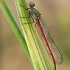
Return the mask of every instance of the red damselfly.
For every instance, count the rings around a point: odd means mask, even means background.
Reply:
[[[35,19],[37,26],[38,24],[39,29],[45,43],[46,47],[51,55],[54,65],[55,70],[56,70],[56,63],[59,64],[61,64],[63,60],[62,56],[60,52],[52,38],[48,30],[46,25],[42,19],[41,14],[38,10],[34,8],[35,4],[36,3],[30,2],[28,4],[28,8],[24,8],[23,6],[19,4],[23,9],[28,10],[29,14],[29,16],[27,17],[19,17],[22,18],[32,18],[33,21],[31,22],[30,23],[33,23]],[[28,24],[29,24],[29,23],[28,23]]]

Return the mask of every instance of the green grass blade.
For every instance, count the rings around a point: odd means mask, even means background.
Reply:
[[[30,56],[27,46],[26,42],[19,28],[19,26],[18,26],[16,21],[12,15],[11,12],[6,3],[4,0],[0,0],[0,7],[4,14],[12,29],[18,39],[23,47],[25,52],[30,60],[31,60],[30,57]]]
[[[52,62],[49,56],[48,56],[48,53],[46,51],[45,47],[43,46],[43,44],[39,36],[35,26],[34,24],[24,24],[24,23],[30,23],[31,22],[31,18],[29,18],[27,19],[27,18],[24,18],[24,19],[23,18],[20,18],[21,26],[22,27],[24,35],[28,48],[31,58],[35,70],[54,70],[54,68]],[[28,16],[28,11],[25,10],[24,9],[23,7],[27,8],[27,6],[25,0],[15,0],[16,7],[18,12],[18,11],[19,17],[27,17]],[[23,6],[22,8],[21,6]],[[21,4],[19,5],[19,4]],[[22,5],[20,6],[20,5]]]

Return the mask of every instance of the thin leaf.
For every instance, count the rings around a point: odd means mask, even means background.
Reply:
[[[31,61],[30,55],[28,50],[26,42],[21,32],[21,30],[20,30],[18,25],[11,12],[9,8],[4,0],[0,0],[0,7],[4,14],[12,29],[18,39],[23,47],[25,52],[27,55],[30,61]]]
[[[16,4],[17,10],[19,15],[20,21],[21,22],[21,27],[22,27],[23,32],[28,48],[31,58],[35,70],[54,70],[54,68],[51,60],[50,57],[48,56],[48,53],[46,51],[45,47],[43,46],[43,44],[40,38],[35,26],[33,23],[32,24],[24,24],[24,23],[30,23],[31,22],[31,18],[20,18],[20,17],[27,17],[28,16],[28,10],[27,11],[24,8],[27,8],[27,6],[25,0],[15,0],[15,4]],[[20,6],[20,5],[22,5]],[[23,8],[23,7],[25,7]]]

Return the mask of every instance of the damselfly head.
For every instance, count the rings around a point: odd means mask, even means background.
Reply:
[[[35,5],[35,3],[30,1],[28,4],[29,7],[34,7]]]

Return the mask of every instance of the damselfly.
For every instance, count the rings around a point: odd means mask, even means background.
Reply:
[[[59,64],[61,64],[63,60],[62,57],[62,56],[59,50],[53,40],[49,33],[49,32],[46,25],[42,19],[41,17],[41,13],[36,9],[34,8],[35,4],[36,3],[30,2],[28,4],[29,8],[24,8],[21,4],[20,6],[24,9],[29,11],[29,16],[27,17],[19,17],[22,18],[32,18],[33,21],[29,23],[33,23],[35,19],[37,26],[38,24],[39,29],[45,43],[46,47],[50,53],[53,61],[55,70],[56,70],[56,63]]]

